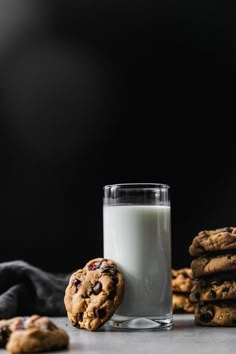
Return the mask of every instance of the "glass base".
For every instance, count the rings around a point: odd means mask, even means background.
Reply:
[[[173,321],[172,316],[167,318],[163,319],[152,317],[128,317],[124,316],[114,315],[108,323],[112,328],[114,328],[124,330],[169,330],[173,328]]]

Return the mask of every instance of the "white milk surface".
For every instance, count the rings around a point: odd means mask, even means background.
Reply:
[[[124,301],[115,314],[123,316],[134,316],[159,317],[164,318],[170,316],[172,309],[171,272],[171,241],[170,218],[170,206],[142,205],[119,205],[117,206],[104,206],[104,257],[113,259],[117,263],[125,278],[126,284]]]

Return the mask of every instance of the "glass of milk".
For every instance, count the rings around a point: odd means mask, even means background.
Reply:
[[[113,327],[127,329],[169,329],[173,327],[172,309],[171,266],[171,220],[170,207],[169,186],[164,184],[147,183],[131,183],[125,184],[108,185],[104,187],[103,228],[104,257],[112,259],[117,263],[125,279],[125,295],[122,303],[110,322]]]

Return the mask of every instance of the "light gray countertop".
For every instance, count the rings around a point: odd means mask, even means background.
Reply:
[[[129,354],[169,354],[173,353],[176,354],[195,353],[200,352],[204,354],[222,354],[236,351],[236,328],[216,328],[195,326],[193,319],[193,315],[174,315],[174,328],[169,331],[144,331],[140,332],[132,331],[122,331],[112,330],[105,326],[96,332],[92,332],[77,329],[71,326],[66,318],[51,318],[55,323],[65,329],[68,333],[70,337],[70,345],[69,350],[57,352],[63,354],[69,353],[104,354],[122,354],[120,353]],[[1,349],[0,354],[8,353],[5,350]]]

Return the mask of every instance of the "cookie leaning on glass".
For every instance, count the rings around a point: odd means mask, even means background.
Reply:
[[[194,238],[189,249],[190,255],[196,257],[191,264],[194,279],[194,284],[190,296],[190,300],[196,304],[195,311],[195,323],[199,325],[212,326],[236,326],[236,227],[227,227],[221,229],[202,231]]]
[[[192,281],[192,270],[189,268],[183,268],[179,269],[172,269],[172,298],[173,312],[176,313],[193,313],[194,311],[194,307],[192,303],[190,302],[189,297],[190,292],[193,284]]]
[[[96,258],[87,263],[84,268],[78,270],[71,275],[69,283],[66,289],[64,301],[68,316],[73,326],[93,331],[105,324],[111,317],[123,300],[124,290],[124,279],[115,262],[109,259],[101,258]]]

